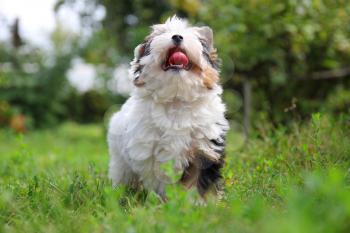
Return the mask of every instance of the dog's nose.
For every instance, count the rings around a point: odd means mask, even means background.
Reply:
[[[172,38],[173,42],[177,45],[178,45],[182,42],[183,38],[181,35],[173,35]]]

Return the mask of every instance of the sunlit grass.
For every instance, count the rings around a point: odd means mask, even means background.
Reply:
[[[24,135],[17,135],[7,130],[0,131],[0,232],[268,232],[350,232],[350,191],[349,187],[350,143],[350,129],[346,122],[315,114],[310,123],[303,126],[294,126],[290,133],[283,127],[269,131],[263,136],[252,138],[248,144],[244,146],[242,136],[232,132],[228,135],[227,162],[224,172],[225,198],[219,202],[209,199],[207,206],[195,205],[197,195],[195,191],[186,191],[176,184],[168,186],[169,203],[162,204],[154,194],[132,193],[122,187],[114,189],[107,178],[108,156],[104,128],[98,125],[81,125],[67,123],[55,129],[30,132]]]

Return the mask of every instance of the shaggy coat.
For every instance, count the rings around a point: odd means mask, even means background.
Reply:
[[[168,180],[160,165],[169,161],[174,161],[174,169],[184,172],[180,180],[186,188],[196,187],[202,197],[211,186],[217,191],[219,187],[220,170],[223,165],[223,156],[226,131],[229,127],[224,115],[225,107],[221,99],[222,89],[218,83],[219,79],[219,60],[213,45],[213,37],[212,30],[208,27],[191,27],[186,21],[173,16],[163,24],[153,25],[151,34],[147,36],[144,42],[136,47],[134,52],[135,58],[131,63],[130,77],[135,85],[130,97],[119,111],[111,117],[108,133],[108,140],[110,156],[109,175],[114,185],[125,184],[135,187],[142,184],[146,189],[153,190],[161,197],[165,199],[165,185]],[[175,49],[186,56],[190,62],[183,64],[169,64],[170,51]]]

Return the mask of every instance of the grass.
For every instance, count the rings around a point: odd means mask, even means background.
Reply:
[[[145,195],[129,193],[124,187],[113,189],[106,175],[108,163],[107,148],[102,127],[95,125],[81,125],[67,123],[55,129],[30,132],[24,135],[17,135],[7,130],[0,131],[0,232],[167,232],[306,232],[350,232],[350,129],[348,121],[315,114],[310,122],[302,126],[282,127],[272,130],[261,127],[247,146],[241,146],[240,139],[237,134],[230,133],[228,137],[227,156],[227,164],[224,171],[225,198],[219,202],[209,199],[207,207],[194,204],[197,194],[193,191],[185,191],[177,185],[168,186],[169,202],[162,205],[154,194]]]

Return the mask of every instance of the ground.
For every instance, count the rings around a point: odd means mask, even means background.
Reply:
[[[263,124],[252,136],[248,144],[242,145],[240,136],[231,131],[228,138],[227,163],[224,171],[225,195],[222,201],[209,200],[206,206],[196,204],[197,194],[193,191],[186,192],[178,185],[172,185],[168,188],[169,202],[162,204],[154,194],[133,193],[123,187],[113,188],[107,177],[108,156],[104,128],[98,125],[80,125],[72,123],[66,123],[57,128],[30,132],[23,135],[18,135],[8,130],[0,130],[0,232],[158,232],[296,232],[350,232],[350,136],[349,121],[315,113],[307,124],[296,123],[286,127],[281,126],[272,129]]]

